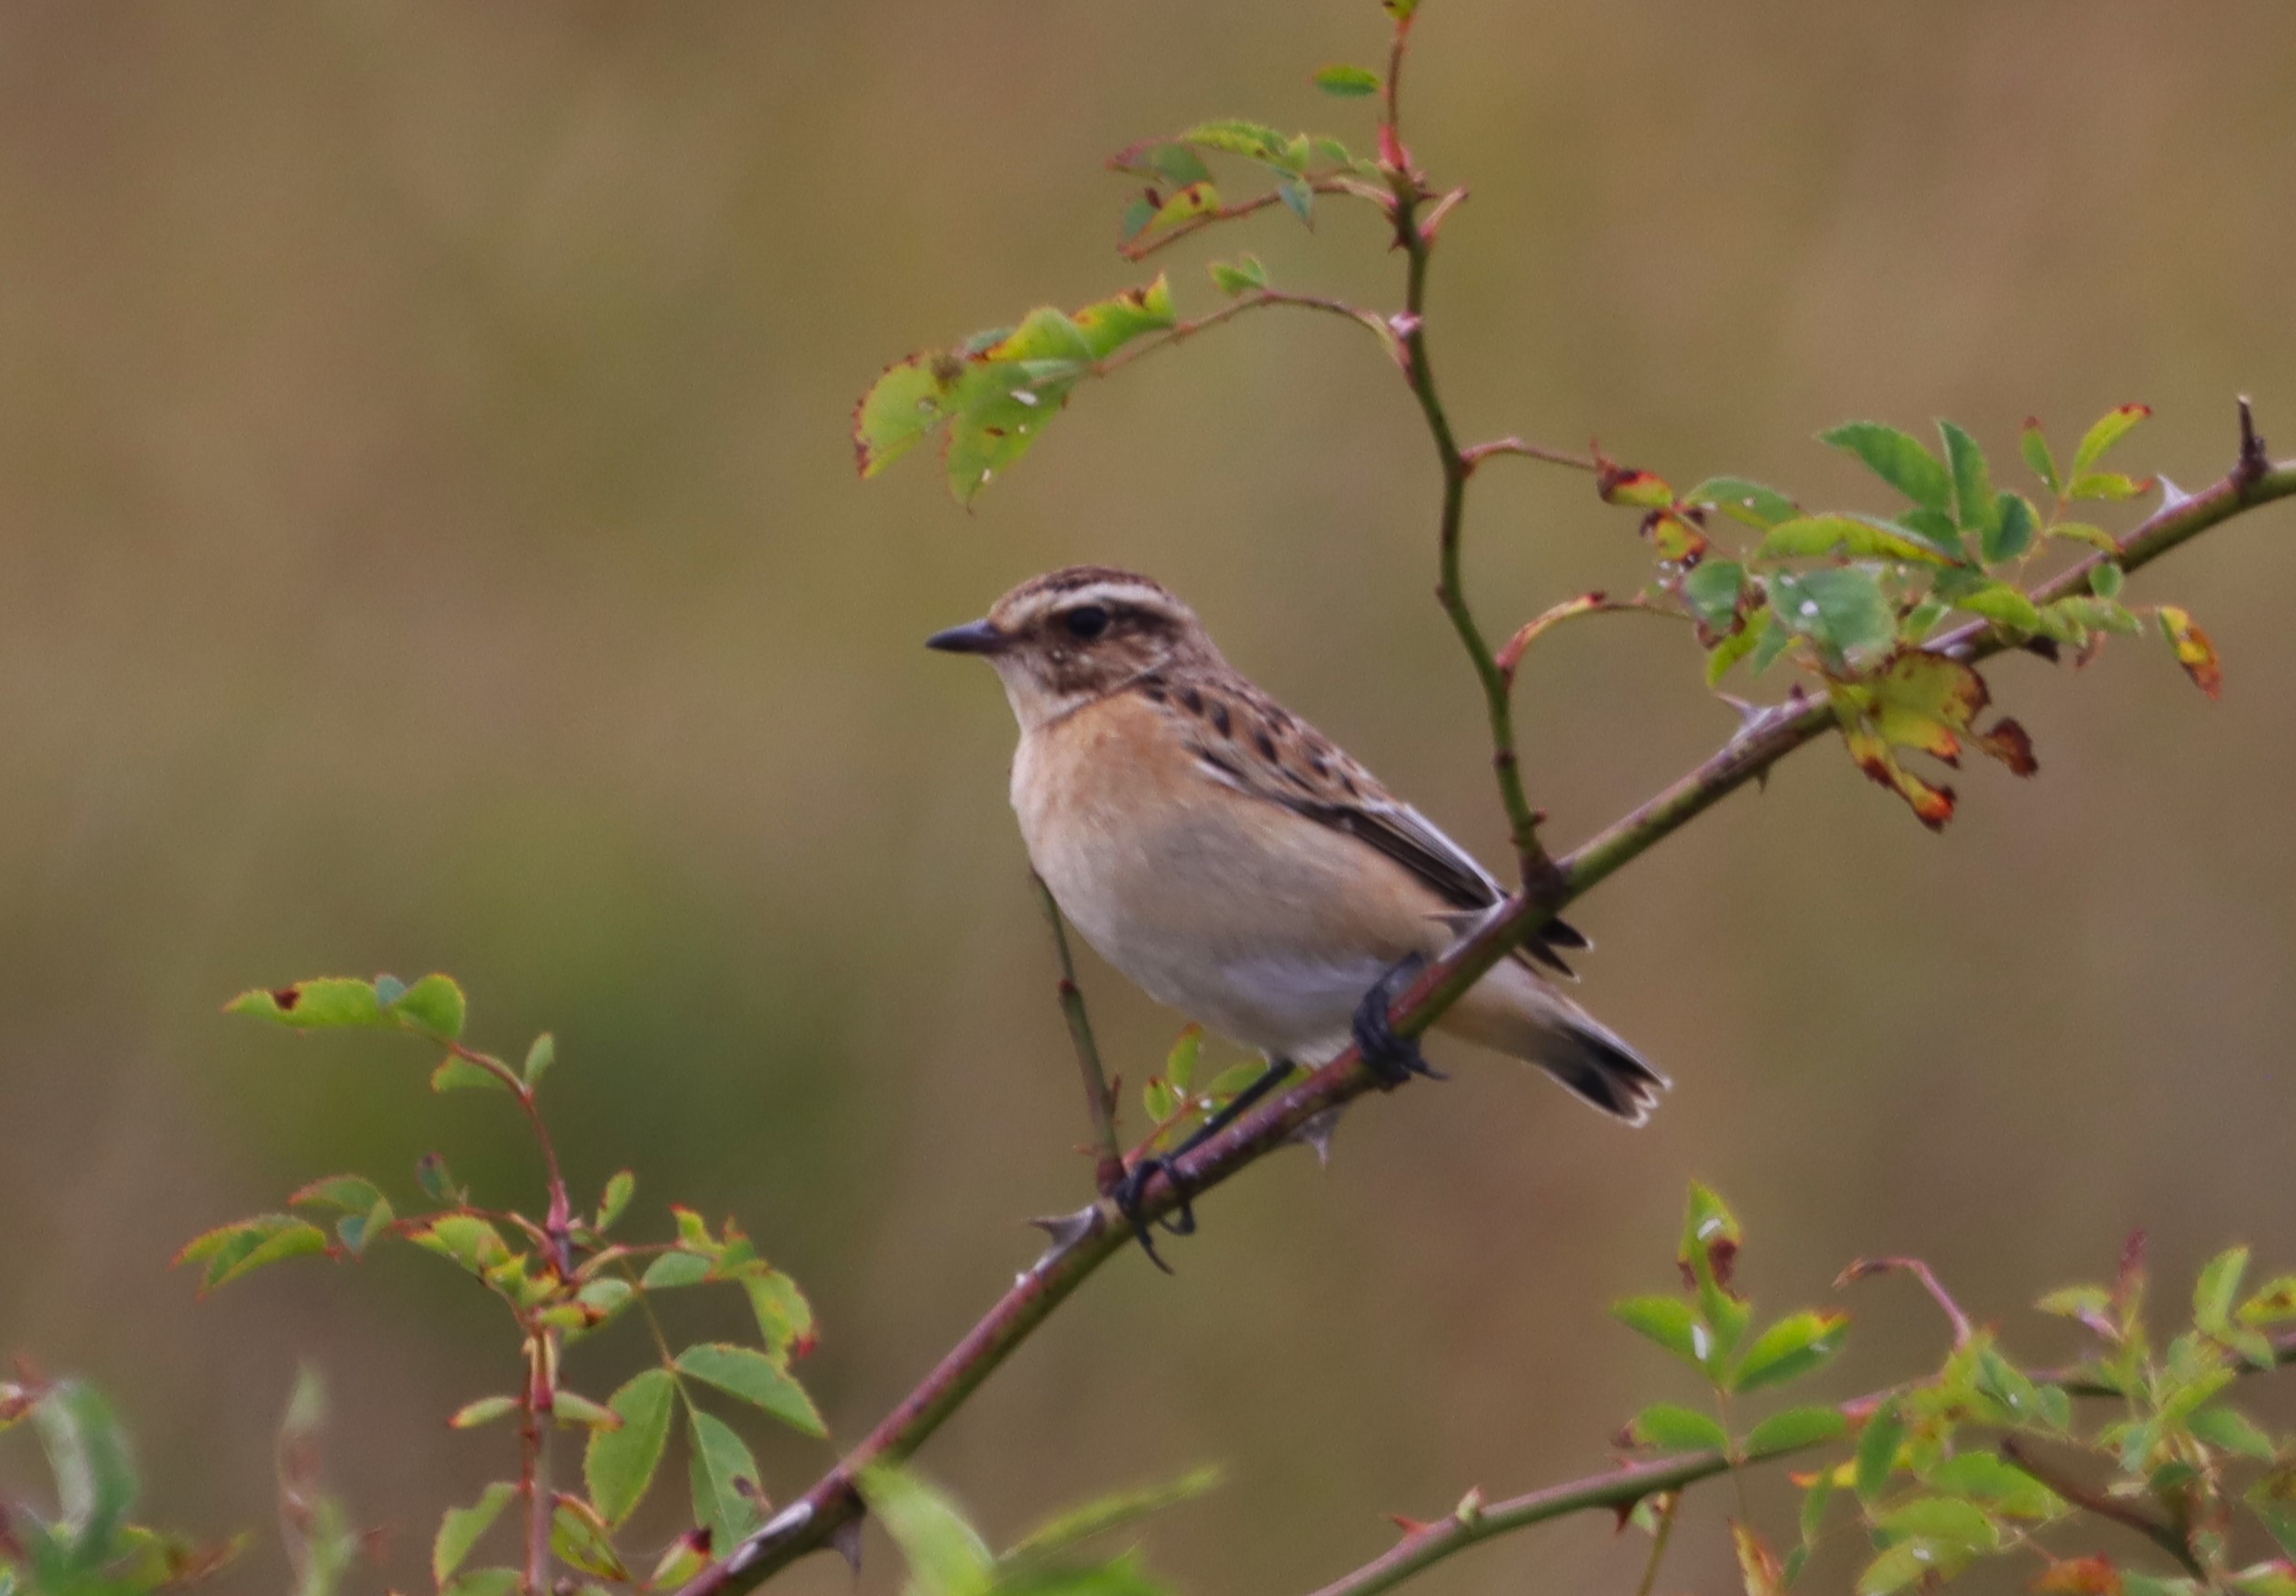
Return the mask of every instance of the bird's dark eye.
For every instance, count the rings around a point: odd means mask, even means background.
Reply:
[[[1061,619],[1070,634],[1080,640],[1090,641],[1101,636],[1107,629],[1110,623],[1110,613],[1101,605],[1084,605],[1065,612]]]

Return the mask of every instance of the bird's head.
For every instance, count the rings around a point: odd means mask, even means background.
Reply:
[[[930,636],[926,646],[941,651],[981,655],[996,668],[1023,730],[1046,723],[1168,666],[1219,665],[1219,656],[1192,610],[1164,588],[1148,578],[1109,567],[1080,566],[1047,573],[1019,585],[999,599],[984,619]]]

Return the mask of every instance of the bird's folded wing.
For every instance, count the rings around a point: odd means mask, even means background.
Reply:
[[[1248,795],[1283,807],[1362,841],[1404,867],[1459,912],[1456,920],[1476,923],[1506,896],[1505,889],[1472,855],[1412,807],[1392,798],[1370,772],[1313,729],[1270,703],[1246,701],[1189,730],[1186,742],[1209,776]],[[1518,955],[1571,976],[1554,948],[1586,949],[1587,939],[1557,918],[1518,950]],[[1214,736],[1210,732],[1233,724],[1235,732]]]

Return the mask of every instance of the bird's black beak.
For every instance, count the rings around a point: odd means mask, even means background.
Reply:
[[[993,622],[985,619],[939,632],[927,638],[925,646],[939,651],[964,654],[992,655],[1002,650],[1010,641]]]

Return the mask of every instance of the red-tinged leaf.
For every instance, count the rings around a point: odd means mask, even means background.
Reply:
[[[2124,1587],[2119,1572],[2108,1558],[2100,1555],[2054,1561],[2028,1586],[2029,1591],[2058,1596],[2121,1596]]]
[[[1597,493],[1605,503],[1646,509],[1669,508],[1676,503],[1673,491],[1664,479],[1648,471],[1621,465],[1598,456]]]
[[[1888,741],[1861,724],[1844,729],[1844,734],[1853,759],[1870,779],[1899,795],[1923,824],[1932,831],[1942,831],[1954,814],[1956,797],[1952,787],[1931,785],[1898,764]]]
[[[1731,1524],[1732,1536],[1746,1596],[1785,1596],[1786,1587],[1782,1564],[1757,1530],[1741,1520],[1733,1518]]]
[[[1529,646],[1541,634],[1562,622],[1577,616],[1599,612],[1610,607],[1605,594],[1599,590],[1561,602],[1536,617],[1516,632],[1497,652],[1495,661],[1501,671],[1511,675]]]
[[[1975,718],[1989,702],[1989,690],[1978,673],[1965,663],[1918,650],[1898,656],[1875,685],[1873,717],[1877,732],[1891,744],[1916,748],[1953,764],[1959,752],[1957,734],[1969,732]]]
[[[2076,449],[2070,472],[2076,481],[2093,466],[2134,427],[2153,414],[2149,406],[2132,403],[2116,407],[2091,427]]]
[[[1694,565],[1711,546],[1709,540],[1692,522],[1670,509],[1654,510],[1645,517],[1641,528],[1642,534],[1652,540],[1661,559],[1685,565]]]
[[[2016,720],[2005,716],[1975,740],[1980,748],[2007,765],[2018,776],[2029,776],[2037,773],[2039,767],[2029,734]]]
[[[2160,627],[2173,648],[2178,661],[2194,683],[2213,700],[2220,697],[2223,677],[2220,659],[2208,635],[2193,622],[2188,611],[2176,606],[2161,605],[2158,612]]]

